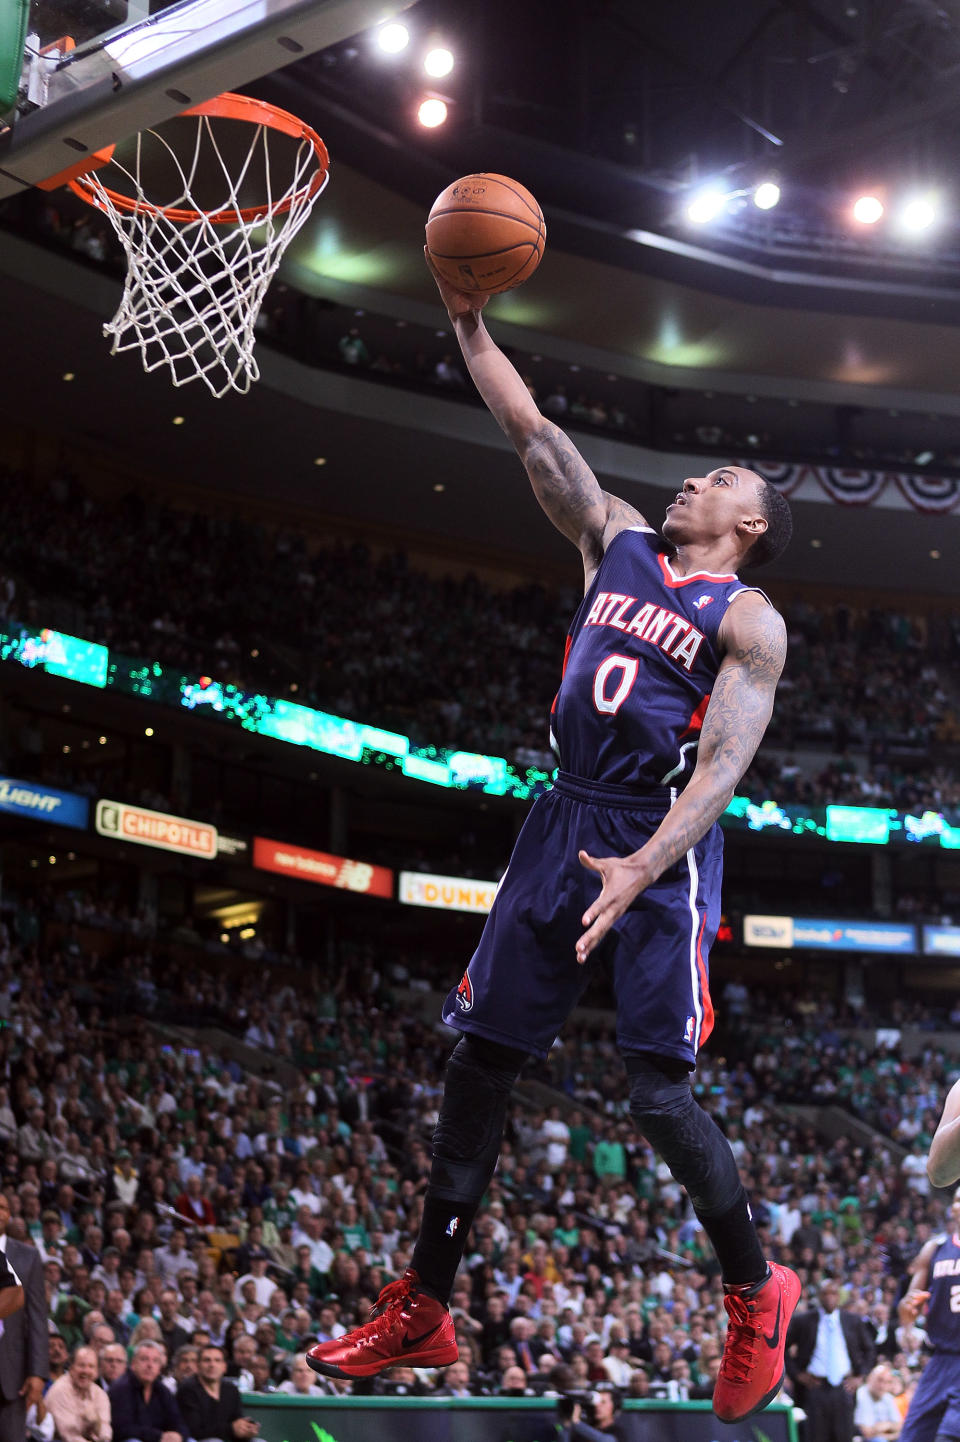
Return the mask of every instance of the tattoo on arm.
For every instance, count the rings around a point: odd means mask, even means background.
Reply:
[[[585,552],[595,540],[599,558],[602,553],[602,534],[605,517],[604,495],[592,471],[571,441],[558,426],[546,419],[527,439],[520,453],[538,501],[555,526]]]
[[[732,790],[746,771],[759,745],[770,719],[776,686],[783,668],[786,654],[786,630],[782,618],[769,605],[752,608],[738,627],[733,646],[721,667],[704,721],[698,755]]]
[[[627,526],[645,524],[644,519],[634,507],[602,490],[594,474],[565,432],[545,418],[542,423],[518,448],[538,501],[555,526],[581,550],[588,575],[598,566],[608,544],[618,532]]]
[[[697,767],[687,788],[651,839],[647,856],[656,877],[682,857],[721,815],[756,752],[772,714],[774,695],[786,654],[786,630],[782,618],[769,605],[746,606],[738,622],[732,645],[719,671],[704,720],[698,752]]]
[[[645,517],[627,502],[609,493],[604,492],[607,516],[603,539],[605,548],[619,531],[630,527],[647,525]]]

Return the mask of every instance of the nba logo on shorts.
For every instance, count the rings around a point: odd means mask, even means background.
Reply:
[[[695,1018],[689,1015],[686,1021],[684,1037],[688,1043],[692,1041],[694,1032]]]
[[[473,993],[468,971],[465,971],[457,989],[456,1004],[461,1011],[466,1013],[472,1010],[473,1004]]]

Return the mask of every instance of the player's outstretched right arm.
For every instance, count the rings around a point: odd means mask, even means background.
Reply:
[[[425,248],[425,256],[436,281],[469,370],[481,396],[522,460],[539,504],[556,527],[581,550],[588,585],[612,537],[626,526],[644,524],[643,518],[632,506],[603,491],[589,466],[563,430],[541,414],[517,370],[488,334],[480,313],[489,296],[457,292],[436,271]]]
[[[927,1164],[927,1174],[930,1181],[935,1187],[948,1187],[960,1180],[960,1082],[956,1082],[948,1094],[942,1115],[930,1148]]]

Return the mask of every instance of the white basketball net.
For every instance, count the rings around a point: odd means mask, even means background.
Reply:
[[[245,394],[261,374],[254,355],[256,319],[286,247],[303,225],[328,177],[315,147],[306,136],[297,142],[290,184],[276,193],[270,165],[271,126],[255,122],[245,160],[228,168],[210,115],[198,115],[196,140],[191,157],[182,161],[165,138],[154,129],[140,133],[129,168],[113,158],[102,172],[90,172],[74,188],[107,215],[125,251],[128,269],[121,305],[103,333],[112,339],[112,354],[139,347],[146,372],[168,365],[175,387],[201,378],[216,398],[232,389]],[[146,139],[160,144],[179,176],[180,194],[159,210],[146,194],[141,176]],[[201,211],[193,193],[201,151],[215,158],[225,187],[222,202]],[[244,219],[240,190],[257,184],[256,217]],[[122,184],[121,197],[132,209],[120,208],[101,177]],[[214,224],[211,217],[227,213],[228,223]],[[283,136],[285,158],[294,143]],[[312,188],[321,169],[323,180]],[[180,219],[166,212],[180,211]]]

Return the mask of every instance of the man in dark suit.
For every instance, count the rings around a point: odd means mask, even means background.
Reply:
[[[855,1393],[874,1363],[874,1347],[868,1331],[860,1319],[838,1308],[839,1290],[836,1282],[829,1280],[820,1288],[819,1307],[794,1315],[787,1333],[787,1371],[794,1385],[796,1401],[807,1413],[806,1442],[853,1442]]]
[[[257,1421],[241,1414],[239,1388],[225,1374],[226,1366],[223,1349],[215,1344],[209,1344],[200,1350],[197,1375],[179,1384],[177,1391],[177,1403],[190,1437],[197,1439],[214,1439],[218,1442],[248,1442],[257,1435],[259,1428]]]
[[[24,1442],[26,1410],[40,1400],[49,1372],[47,1312],[41,1258],[36,1248],[19,1242],[6,1236],[11,1215],[8,1197],[0,1191],[0,1249],[15,1277],[13,1286],[7,1285],[0,1293],[0,1316],[3,1320],[3,1335],[0,1339],[0,1442]],[[13,1301],[5,1301],[8,1290]],[[19,1292],[19,1306],[13,1305]]]

